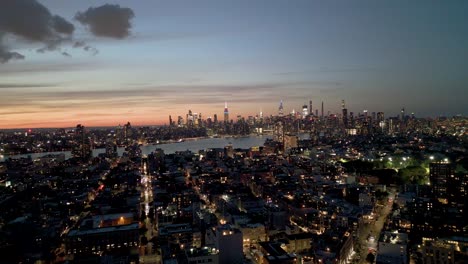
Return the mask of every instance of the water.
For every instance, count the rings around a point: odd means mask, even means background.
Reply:
[[[177,151],[184,151],[189,150],[193,152],[197,152],[200,150],[211,148],[223,148],[229,144],[232,144],[234,148],[246,149],[255,146],[263,146],[266,139],[270,139],[272,136],[253,136],[234,138],[209,138],[190,140],[178,143],[173,143],[141,146],[142,154],[148,154],[152,152],[157,148],[163,149],[165,154],[171,154]],[[61,152],[52,152],[34,153],[10,156],[0,156],[0,163],[8,158],[18,158],[31,156],[32,160],[50,154],[65,154],[65,158],[67,159],[71,157],[71,151],[65,151]],[[102,149],[93,149],[93,156],[96,156],[101,153],[105,153],[105,149],[101,148]],[[125,151],[124,148],[118,148],[118,154],[121,155]]]

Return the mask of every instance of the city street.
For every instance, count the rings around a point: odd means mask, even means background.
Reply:
[[[155,236],[157,235],[157,231],[154,227],[154,222],[152,224],[149,216],[151,204],[153,200],[152,182],[151,175],[148,174],[147,164],[143,163],[142,167],[141,186],[141,205],[144,209],[144,213],[146,216],[144,220],[144,226],[148,229],[145,233],[145,238],[149,241]],[[140,263],[161,263],[161,258],[157,251],[153,253],[152,242],[148,242],[148,245],[140,247]]]
[[[355,244],[355,250],[359,259],[358,262],[352,262],[355,263],[367,263],[366,260],[368,253],[377,251],[378,239],[387,218],[390,213],[391,213],[393,201],[395,197],[395,190],[389,190],[389,195],[387,201],[384,205],[376,205],[376,212],[372,221],[368,223],[361,222],[358,229],[357,236],[357,240]]]

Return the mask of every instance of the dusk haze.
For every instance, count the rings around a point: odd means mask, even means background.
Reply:
[[[467,114],[466,101],[468,46],[468,4],[464,1],[347,1],[220,1],[116,1],[108,4],[110,12],[92,10],[109,2],[99,1],[10,0],[0,3],[1,55],[7,52],[20,54],[21,58],[2,59],[0,66],[0,128],[69,127],[81,122],[89,126],[111,126],[129,121],[138,125],[166,125],[167,116],[183,114],[190,109],[208,116],[222,114],[224,102],[228,101],[233,115],[254,115],[262,110],[266,115],[275,114],[280,100],[284,101],[285,111],[297,110],[310,100],[318,103],[324,100],[326,112],[338,113],[342,98],[347,101],[350,109],[360,113],[364,110],[397,114],[402,106],[421,117]],[[28,30],[38,30],[42,17],[28,14],[38,5],[52,16],[59,15],[75,29],[69,33],[46,32],[43,36],[28,35]],[[103,16],[104,21],[101,30],[93,31],[92,23],[102,23],[98,18],[86,20],[84,14],[91,9],[90,16]],[[17,30],[14,24],[22,21],[31,24]],[[5,21],[15,15],[19,21]],[[113,19],[122,23],[109,23]]]

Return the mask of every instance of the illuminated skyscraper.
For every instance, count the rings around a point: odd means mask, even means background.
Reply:
[[[227,102],[225,102],[224,115],[224,121],[225,123],[229,122],[229,113],[228,109]]]
[[[306,104],[304,104],[302,110],[302,117],[305,118],[308,114],[308,108]]]
[[[188,114],[186,116],[186,122],[188,127],[192,127],[193,125],[193,120],[194,122],[193,115],[193,114],[191,110],[189,110]]]

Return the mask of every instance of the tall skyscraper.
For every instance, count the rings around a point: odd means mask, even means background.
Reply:
[[[229,122],[229,113],[228,109],[227,102],[225,102],[224,115],[224,121],[225,123]]]
[[[192,127],[194,122],[194,119],[193,114],[191,110],[189,110],[189,111],[186,118],[186,122],[188,127]]]
[[[322,100],[321,111],[321,116],[323,119],[324,115],[324,103]]]
[[[182,116],[178,116],[177,126],[178,125],[180,127],[184,125],[184,121]]]
[[[312,101],[311,99],[309,102],[309,110],[310,114],[313,114]]]
[[[284,115],[283,102],[281,99],[280,104],[278,110],[278,114],[279,116],[283,116]]]
[[[348,128],[348,115],[347,110],[345,106],[345,100],[342,100],[342,116],[343,124],[345,128]]]
[[[309,114],[308,112],[308,108],[306,104],[304,104],[302,110],[302,117],[304,118]]]

